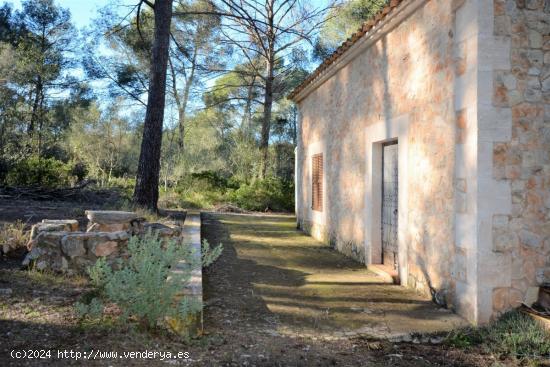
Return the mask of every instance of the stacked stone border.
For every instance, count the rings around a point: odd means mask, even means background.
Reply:
[[[191,278],[182,284],[181,290],[174,300],[174,307],[178,307],[182,297],[186,297],[199,311],[188,315],[185,319],[178,317],[165,320],[168,328],[182,337],[189,338],[201,335],[203,331],[203,299],[202,278],[201,213],[193,211],[187,212],[167,213],[171,220],[167,224],[155,223],[147,223],[135,213],[111,211],[87,211],[89,221],[87,232],[79,232],[79,223],[75,220],[45,220],[33,226],[28,247],[30,251],[23,262],[23,266],[33,266],[38,270],[48,270],[72,275],[85,273],[85,269],[101,257],[114,264],[116,259],[127,257],[127,243],[131,235],[140,235],[150,230],[158,232],[161,239],[166,240],[174,239],[182,246],[189,246],[195,258],[193,262],[199,264],[197,268],[189,269],[191,265],[182,260],[178,262],[172,271],[176,274],[191,272]]]
[[[191,278],[188,283],[184,285],[180,296],[186,296],[190,302],[200,305],[200,312],[189,315],[186,319],[174,319],[168,320],[168,324],[171,329],[178,334],[184,337],[194,337],[202,334],[203,330],[203,297],[202,274],[202,265],[197,268],[192,269]],[[190,246],[194,251],[194,255],[199,264],[202,257],[201,248],[201,233],[202,221],[200,212],[188,211],[183,223],[179,222],[182,227],[182,245]],[[174,269],[174,273],[180,273],[188,270],[188,264],[184,261],[180,261]]]

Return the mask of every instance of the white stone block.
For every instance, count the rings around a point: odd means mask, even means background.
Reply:
[[[511,60],[510,56],[511,50],[511,37],[501,36],[484,35],[479,38],[479,71],[506,70],[511,70]]]
[[[455,217],[456,221],[455,230],[455,243],[457,247],[467,249],[473,249],[476,242],[476,238],[477,228],[476,222],[472,215],[468,214],[457,213]]]

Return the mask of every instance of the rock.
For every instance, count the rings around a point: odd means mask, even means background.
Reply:
[[[94,223],[105,224],[128,223],[139,218],[137,214],[132,212],[116,211],[97,211],[89,210],[85,212],[87,217],[90,222]]]
[[[37,259],[42,255],[44,254],[44,250],[40,248],[37,248],[35,247],[28,253],[22,263],[23,266],[26,267],[30,265],[31,261],[33,261]]]
[[[79,225],[78,221],[73,219],[59,220],[54,220],[44,219],[43,221],[42,219],[42,224],[51,225],[63,225],[65,231],[78,231],[79,229]]]
[[[110,240],[115,241],[119,240],[121,241],[125,241],[129,239],[130,237],[130,235],[125,231],[118,231],[116,232],[106,233],[106,234],[109,239]]]
[[[534,30],[530,30],[528,35],[529,43],[531,48],[542,48],[543,44],[543,38],[542,34]]]
[[[96,256],[101,257],[108,256],[117,251],[118,247],[118,245],[116,241],[106,241],[108,242],[103,242],[95,244],[94,249],[93,251]]]
[[[539,287],[529,287],[526,292],[523,302],[526,305],[530,307],[536,302],[537,302],[539,293]]]
[[[34,246],[43,247],[59,248],[60,244],[62,238],[67,235],[67,232],[42,232],[36,237]]]
[[[159,223],[147,223],[143,225],[143,230],[146,234],[149,231],[158,233],[159,237],[177,237],[181,236],[182,228],[177,226],[172,227]]]
[[[48,270],[72,274],[82,273],[100,257],[108,257],[108,263],[115,267],[117,263],[116,258],[128,259],[127,243],[131,235],[142,235],[144,231],[143,218],[139,218],[137,213],[113,211],[87,211],[86,214],[90,220],[90,225],[87,232],[79,232],[79,223],[75,220],[44,220],[40,223],[33,226],[33,235],[27,246],[29,252],[23,261],[22,265],[27,267],[32,264],[36,270]],[[165,241],[172,238],[181,239],[182,228],[175,223],[171,225],[157,223],[149,224],[147,228],[158,232],[161,239]]]
[[[31,237],[30,235],[31,240],[37,237],[40,233],[45,232],[70,232],[78,230],[78,221],[74,220],[44,220],[40,223],[36,224],[32,226],[31,231]]]
[[[124,231],[129,230],[131,226],[130,225],[129,223],[123,223],[107,224],[93,223],[87,230],[87,232],[111,232]]]
[[[542,242],[541,243],[541,238],[536,234],[532,232],[526,230],[522,230],[519,234],[520,239],[522,244],[532,247],[536,248],[540,246]]]
[[[72,258],[72,257],[81,256],[86,254],[86,250],[84,244],[85,237],[77,234],[78,235],[68,235],[64,236],[61,240],[61,246],[63,253]]]

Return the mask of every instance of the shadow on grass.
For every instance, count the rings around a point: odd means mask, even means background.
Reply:
[[[293,217],[277,218],[260,216],[220,214],[203,214],[202,235],[213,245],[224,243],[224,252],[218,261],[206,272],[205,289],[206,303],[221,309],[226,318],[225,322],[242,322],[248,325],[265,325],[265,319],[276,320],[277,326],[299,330],[351,330],[374,324],[399,326],[401,320],[407,329],[417,327],[421,330],[426,320],[430,321],[432,326],[445,326],[450,313],[438,311],[436,306],[424,297],[402,287],[383,282],[361,264],[316,241],[300,232],[288,230],[294,225]],[[207,324],[209,317],[206,309]]]

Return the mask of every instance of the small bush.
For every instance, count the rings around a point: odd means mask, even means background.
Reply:
[[[14,186],[35,186],[55,188],[58,187],[69,186],[75,179],[71,172],[73,167],[53,158],[49,158],[45,159],[36,157],[31,157],[15,164],[8,173],[6,179],[6,184]]]
[[[213,188],[220,189],[227,189],[230,185],[230,181],[225,176],[218,172],[214,171],[203,171],[199,173],[192,173],[191,176],[194,180],[200,181],[203,183],[208,185]],[[232,187],[235,188],[237,187]]]
[[[111,177],[109,181],[105,183],[106,187],[118,189],[127,197],[132,197],[133,191],[135,187],[136,182],[135,178],[119,177]]]
[[[198,266],[208,266],[221,254],[222,246],[211,249],[206,241],[202,244],[202,260],[197,260],[192,249],[187,246],[181,246],[172,241],[164,244],[156,234],[149,233],[142,238],[136,236],[131,238],[128,244],[128,251],[130,256],[127,262],[119,263],[116,271],[107,265],[104,259],[99,259],[89,271],[92,282],[100,291],[101,296],[108,302],[116,304],[122,312],[122,319],[134,318],[139,320],[141,324],[151,329],[167,317],[185,317],[189,312],[197,311],[195,306],[184,297],[180,302],[178,307],[174,307],[174,299],[181,290],[184,284],[190,280],[192,270]],[[75,304],[77,313],[85,315],[97,310],[102,302],[92,300],[89,305]],[[184,260],[189,266],[177,273],[170,271],[179,260]]]
[[[229,201],[246,210],[263,211],[271,210],[274,211],[290,211],[294,209],[294,189],[293,184],[273,177],[262,180],[257,180],[250,184],[243,184],[236,190],[231,191],[228,196]]]
[[[232,204],[246,210],[259,211],[292,211],[294,207],[294,187],[293,182],[274,177],[256,180],[251,183],[244,182],[235,177],[225,178],[224,174],[209,171],[194,173],[180,181],[174,191],[165,192],[161,190],[161,205],[168,207],[193,208],[210,209],[219,204]]]
[[[175,189],[175,191],[179,199],[178,206],[185,208],[201,208],[208,209],[213,207],[217,204],[225,201],[224,196],[226,192],[225,181],[220,175],[209,172],[204,173],[193,174],[182,180]],[[165,192],[161,197],[167,195]]]
[[[17,221],[14,223],[8,223],[0,226],[0,249],[4,254],[8,254],[14,251],[27,249],[25,248],[29,238],[28,233],[25,229],[26,225],[21,221]]]
[[[550,335],[543,327],[530,317],[518,311],[512,311],[505,314],[499,319],[492,323],[484,327],[463,329],[450,333],[447,339],[447,343],[458,348],[466,348],[478,345],[489,353],[521,359],[537,359],[550,358]]]
[[[71,176],[75,177],[78,182],[83,181],[87,176],[89,172],[87,167],[86,166],[83,162],[77,162],[73,164],[72,164],[70,172]]]

